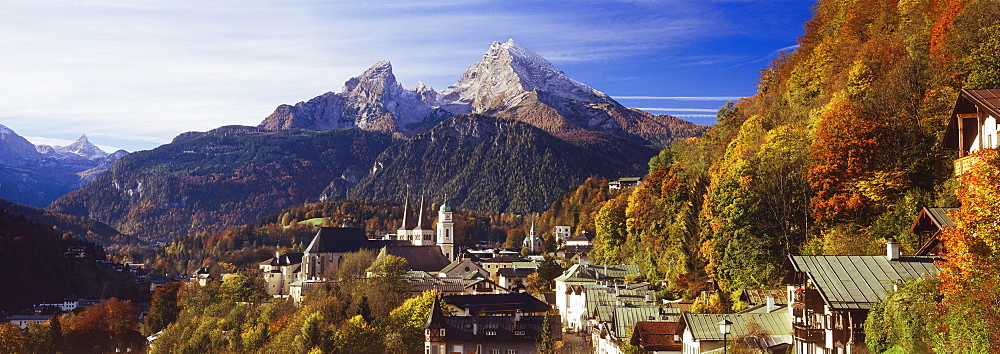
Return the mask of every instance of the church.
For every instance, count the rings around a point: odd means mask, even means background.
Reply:
[[[438,211],[438,219],[436,223],[436,230],[423,227],[424,196],[421,196],[419,212],[416,226],[411,229],[407,229],[407,219],[409,208],[408,197],[404,203],[404,209],[402,222],[395,235],[387,235],[387,239],[401,241],[409,241],[412,246],[430,246],[437,245],[446,258],[450,261],[454,261],[456,257],[454,242],[454,224],[452,218],[453,212],[451,207],[444,201]]]
[[[423,227],[423,198],[421,198],[421,206],[416,226],[412,228],[407,228],[407,223],[409,204],[406,200],[402,224],[395,235],[391,234],[383,239],[368,239],[363,230],[358,228],[338,227],[324,227],[319,230],[304,252],[302,259],[302,268],[298,278],[303,281],[320,281],[324,279],[324,274],[335,271],[348,253],[364,249],[375,250],[407,259],[409,266],[412,270],[431,272],[437,272],[456,259],[456,248],[454,244],[454,225],[452,217],[452,208],[445,202],[439,208],[436,230]]]

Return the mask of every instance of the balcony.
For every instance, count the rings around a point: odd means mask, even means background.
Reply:
[[[805,309],[820,312],[822,312],[824,303],[817,289],[803,289],[805,290],[793,292],[792,297],[792,308]]]
[[[980,159],[978,155],[974,154],[972,155],[966,156],[958,159],[954,161],[954,173],[956,177],[964,174],[970,172],[979,161]]]
[[[809,343],[821,343],[825,342],[825,331],[822,329],[814,328],[810,326],[804,326],[797,324],[793,324],[793,334],[796,339],[800,342]]]

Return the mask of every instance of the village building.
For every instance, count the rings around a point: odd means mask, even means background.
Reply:
[[[654,323],[669,323],[676,326],[681,315],[679,310],[658,305],[654,303],[621,303],[610,306],[601,306],[599,311],[601,320],[590,332],[595,351],[599,353],[620,354],[624,352],[623,348],[625,344],[630,344],[633,330],[638,322],[643,321]]]
[[[507,294],[454,295],[442,296],[444,306],[448,308],[458,316],[512,316],[516,314],[527,316],[543,316],[552,310],[550,305],[527,293],[511,293]]]
[[[532,222],[531,228],[528,236],[522,242],[522,249],[526,250],[527,254],[537,254],[541,253],[545,251],[545,244],[544,240],[536,235],[535,228],[535,224],[533,220]]]
[[[958,210],[958,208],[923,208],[920,212],[911,227],[909,231],[918,237],[918,241],[922,246],[916,251],[915,255],[920,256],[942,256],[946,251],[940,236],[946,227],[955,227],[954,222],[948,214]]]
[[[609,182],[609,189],[613,190],[617,190],[635,187],[642,183],[642,177],[622,177],[615,181]]]
[[[770,302],[773,305],[778,305],[783,306],[787,305],[787,293],[785,289],[746,289],[741,292],[739,299],[753,307],[753,306],[766,305]]]
[[[420,295],[425,291],[432,290],[436,290],[445,295],[467,295],[490,294],[505,294],[511,291],[487,278],[481,277],[463,278],[441,277],[436,277],[423,272],[423,275],[419,276],[411,275],[419,272],[411,272],[411,274],[406,278],[411,297],[415,297]]]
[[[629,339],[631,345],[638,347],[643,353],[670,354],[678,354],[682,353],[682,341],[680,335],[676,334],[677,322],[668,322],[640,321],[635,324],[632,335]]]
[[[785,278],[791,310],[795,352],[800,354],[851,353],[867,351],[863,324],[873,304],[883,301],[887,292],[893,289],[898,283],[940,272],[939,267],[934,263],[941,258],[922,256],[901,256],[900,245],[894,239],[887,243],[887,254],[882,256],[790,256],[789,270]]]
[[[565,252],[568,254],[572,254],[587,255],[593,248],[593,243],[594,235],[584,230],[580,234],[569,239],[565,242]]]
[[[571,237],[572,231],[572,227],[569,225],[558,225],[554,227],[554,234],[556,240],[565,240]]]
[[[53,317],[50,315],[37,315],[31,314],[27,315],[23,314],[19,314],[8,317],[7,322],[14,324],[18,326],[22,329],[24,329],[31,325],[37,324],[41,324],[49,321]]]
[[[481,260],[477,257],[471,255],[465,256],[464,255],[459,258],[440,270],[438,276],[443,277],[469,279],[478,278],[490,278],[490,273],[478,264]]]
[[[274,257],[266,261],[259,263],[258,267],[264,274],[264,278],[268,294],[277,297],[284,297],[289,295],[290,288],[292,283],[298,280],[304,253],[291,253],[281,254],[276,252]]]
[[[499,277],[498,273],[500,269],[518,267],[518,265],[528,261],[526,259],[515,256],[498,256],[491,258],[487,258],[481,259],[479,263],[482,268],[489,272],[491,278],[496,279]]]
[[[674,333],[681,336],[683,354],[693,354],[718,351],[728,344],[731,348],[735,343],[737,338],[743,337],[744,341],[751,344],[753,352],[778,353],[786,353],[791,346],[793,340],[792,336],[793,330],[788,306],[777,306],[773,304],[769,306],[758,306],[739,313],[729,314],[705,314],[683,313]],[[731,321],[730,333],[726,334],[721,333],[719,323],[724,321]]]
[[[959,151],[959,157],[954,163],[954,172],[956,176],[967,173],[978,160],[977,152],[983,149],[994,149],[998,147],[998,129],[997,120],[1000,116],[1000,89],[982,89],[976,90],[962,89],[960,93],[949,120],[945,134],[944,145],[946,149]]]
[[[498,270],[498,282],[500,285],[513,291],[525,290],[528,286],[528,276],[535,273],[538,269],[534,268],[517,268],[516,265],[511,268],[502,268]]]
[[[577,264],[572,266],[561,275],[554,279],[555,287],[556,305],[562,318],[563,326],[573,328],[578,331],[583,329],[587,326],[587,322],[591,317],[587,309],[587,295],[583,292],[586,287],[607,288],[617,285],[623,285],[625,276],[631,274],[642,274],[639,265],[583,265]]]
[[[544,326],[549,326],[552,341],[561,340],[558,315],[549,312],[549,316],[528,315],[523,312],[518,312],[479,316],[445,316],[440,303],[437,299],[433,304],[424,327],[425,331],[425,354],[465,353],[501,353],[505,354],[532,353],[537,352],[537,343],[543,339]],[[473,309],[469,313],[475,313]]]

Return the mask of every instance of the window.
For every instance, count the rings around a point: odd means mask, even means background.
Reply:
[[[509,349],[508,351],[507,349],[507,354],[515,354],[517,353],[516,349]]]
[[[446,331],[443,327],[441,330],[440,328],[439,336],[444,337],[446,336]]]
[[[491,354],[503,354],[501,349],[492,349],[491,352]]]
[[[490,336],[495,336],[497,335],[497,331],[493,330],[486,330],[485,333],[485,335]]]
[[[525,331],[523,330],[517,330],[513,333],[517,336],[523,336],[525,335]]]

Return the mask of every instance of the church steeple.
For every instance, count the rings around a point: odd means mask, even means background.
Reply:
[[[421,197],[418,221],[417,220],[417,225],[414,230],[422,230],[423,211],[424,207],[424,195],[422,192]]]
[[[447,259],[453,261],[457,258],[455,245],[454,244],[454,225],[452,217],[453,214],[452,209],[447,203],[447,197],[438,210],[437,228],[436,235],[438,245]]]

